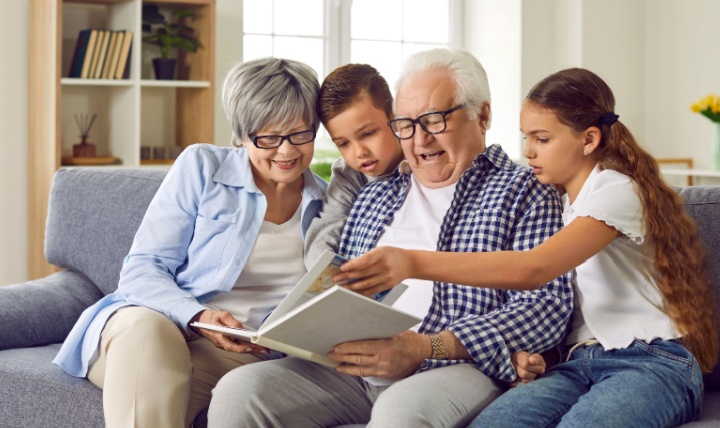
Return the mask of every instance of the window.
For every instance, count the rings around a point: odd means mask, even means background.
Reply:
[[[269,56],[282,57],[301,61],[311,66],[317,73],[321,81],[333,69],[347,63],[366,63],[375,67],[385,78],[393,91],[404,60],[415,52],[441,46],[459,46],[461,30],[459,6],[461,0],[243,0],[243,61]],[[339,155],[322,127],[318,133],[316,157],[335,157]]]
[[[392,87],[398,77],[404,59],[418,51],[440,46],[459,46],[460,22],[458,8],[459,0],[263,0],[243,0],[243,60],[249,60],[265,56],[285,57],[302,61],[314,68],[321,79],[338,66],[351,62],[371,64],[380,71]]]

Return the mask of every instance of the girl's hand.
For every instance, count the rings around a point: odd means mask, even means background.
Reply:
[[[515,387],[520,383],[527,383],[536,379],[536,377],[544,373],[546,369],[546,363],[542,355],[538,354],[530,354],[524,351],[520,351],[513,354],[511,358],[513,366],[518,376],[515,381],[510,384],[511,387]]]
[[[371,296],[376,293],[390,289],[410,276],[412,270],[410,252],[411,251],[393,247],[378,247],[361,256],[346,262],[340,267],[341,273],[334,275],[332,279],[336,282],[352,281],[345,285],[346,288],[367,296]]]
[[[194,331],[205,337],[217,347],[230,352],[242,353],[265,354],[269,353],[268,349],[251,343],[244,342],[216,331],[199,328],[193,328]],[[242,323],[234,318],[229,312],[212,309],[207,309],[194,316],[191,322],[199,322],[235,328],[243,328]]]

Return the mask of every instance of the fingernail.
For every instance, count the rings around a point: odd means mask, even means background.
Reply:
[[[250,347],[246,348],[245,347],[244,352],[248,353],[251,352],[252,352],[252,348],[248,348]]]

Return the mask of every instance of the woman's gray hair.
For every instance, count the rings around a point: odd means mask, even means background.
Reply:
[[[455,97],[456,104],[464,104],[469,118],[474,118],[480,113],[483,103],[491,103],[490,89],[486,73],[481,63],[468,51],[461,49],[436,48],[416,53],[408,58],[404,64],[401,74],[395,86],[396,94],[409,79],[421,72],[429,70],[448,70],[454,74],[457,90]],[[487,125],[490,129],[491,116],[489,116]]]
[[[268,126],[276,126],[280,129],[290,129],[299,121],[303,121],[318,130],[319,120],[316,110],[316,103],[319,91],[319,84],[317,75],[313,69],[298,61],[268,57],[237,64],[229,70],[224,80],[222,92],[222,103],[233,132],[233,144],[239,146],[252,134]]]

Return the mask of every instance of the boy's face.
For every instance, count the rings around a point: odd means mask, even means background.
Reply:
[[[391,117],[387,117],[384,111],[375,107],[367,96],[362,95],[346,109],[333,118],[327,121],[324,125],[345,161],[352,168],[371,176],[380,176],[392,172],[402,158],[403,154],[399,142],[387,124]]]

